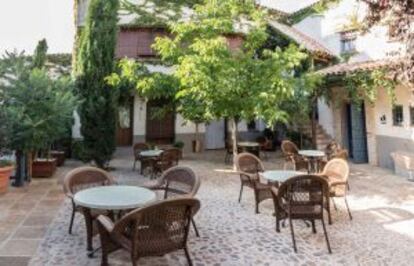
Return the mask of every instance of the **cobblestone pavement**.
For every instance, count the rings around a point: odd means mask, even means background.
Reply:
[[[333,211],[333,224],[327,227],[333,254],[328,254],[321,225],[317,223],[317,234],[313,234],[312,230],[299,221],[294,223],[299,253],[295,254],[292,248],[289,228],[282,228],[281,233],[276,233],[273,212],[273,205],[270,200],[262,203],[260,207],[261,214],[254,214],[254,203],[252,190],[245,189],[241,205],[237,201],[240,185],[238,176],[231,173],[231,166],[224,164],[224,152],[207,152],[196,156],[188,153],[180,164],[192,167],[203,181],[197,196],[203,205],[195,218],[201,235],[198,239],[192,231],[188,246],[195,265],[412,265],[414,237],[414,185],[403,178],[392,175],[390,171],[365,165],[353,165],[350,180],[351,188],[348,199],[355,220],[350,221],[341,198],[337,200],[338,212]],[[86,256],[85,231],[82,216],[78,216],[75,222],[73,235],[68,235],[67,230],[70,213],[70,206],[63,196],[59,183],[67,170],[80,164],[73,162],[68,162],[66,167],[59,170],[54,179],[34,181],[26,191],[12,192],[0,198],[0,207],[8,210],[7,215],[1,214],[1,228],[0,265],[26,265],[31,257],[30,265],[40,266],[47,265],[100,265],[100,252],[92,260]],[[132,158],[127,150],[120,150],[112,164],[116,169],[112,173],[120,183],[134,185],[147,184],[152,181],[132,171]],[[139,265],[186,265],[184,253],[180,251],[161,257],[143,258],[139,260]],[[110,255],[110,265],[130,265],[129,255],[122,251]],[[273,153],[265,163],[266,169],[280,169],[282,165],[279,157]],[[7,224],[18,224],[13,230],[7,230]],[[99,239],[95,238],[94,246],[99,246]],[[30,208],[28,202],[33,202]]]

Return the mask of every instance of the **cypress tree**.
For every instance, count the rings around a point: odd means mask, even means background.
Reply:
[[[87,159],[95,162],[97,166],[102,168],[106,167],[109,162],[116,147],[115,139],[116,129],[116,92],[105,81],[105,77],[114,71],[114,59],[118,27],[117,29],[119,2],[118,0],[91,0],[89,6],[85,25],[82,32],[79,48],[77,55],[75,75],[77,86],[77,91],[82,102],[78,111],[81,119],[81,133],[83,137],[84,149]]]

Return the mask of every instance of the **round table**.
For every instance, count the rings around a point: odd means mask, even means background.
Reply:
[[[92,242],[92,234],[93,220],[91,211],[92,209],[118,211],[138,208],[149,202],[156,200],[156,194],[152,191],[145,188],[133,186],[120,186],[113,185],[109,186],[102,186],[85,189],[80,191],[75,194],[73,199],[76,206],[80,206],[85,217],[85,221],[87,228],[87,250],[91,252],[87,255],[91,257],[99,248],[93,251]]]
[[[164,150],[145,150],[140,152],[140,156],[145,157],[157,157],[161,155],[163,151]]]
[[[318,163],[320,159],[321,159],[326,156],[325,152],[318,150],[301,150],[297,153],[299,153],[299,155],[303,156],[309,159],[309,170],[308,168],[309,173],[318,173],[319,171]]]
[[[143,205],[156,199],[156,194],[152,191],[148,189],[140,187],[132,186],[101,186],[87,189],[77,192],[74,196],[74,202],[79,206],[80,206],[92,209],[111,210],[121,210],[134,209],[142,206]]]
[[[267,180],[268,182],[273,183],[282,183],[286,181],[288,179],[295,176],[305,174],[302,172],[297,171],[281,170],[272,170],[268,171],[265,171],[261,173],[260,172],[260,176]]]
[[[241,149],[242,152],[248,152],[253,154],[259,157],[260,150],[260,146],[258,142],[254,142],[245,141],[241,142],[238,142],[237,146]]]
[[[150,167],[151,172],[150,173],[150,177],[153,178],[154,176],[154,165],[156,162],[158,158],[163,152],[163,150],[159,149],[155,150],[148,150],[142,151],[141,150],[140,155],[143,159],[142,161],[141,159],[141,174],[144,174],[144,169],[142,168]]]

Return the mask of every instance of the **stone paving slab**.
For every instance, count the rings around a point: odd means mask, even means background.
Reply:
[[[181,164],[192,167],[203,181],[197,196],[201,201],[202,208],[195,218],[201,237],[197,238],[192,231],[189,240],[189,249],[195,265],[411,265],[414,260],[412,249],[414,240],[414,184],[394,175],[390,171],[365,165],[353,165],[350,180],[351,189],[348,200],[355,220],[349,221],[342,199],[337,200],[338,212],[333,211],[334,224],[327,227],[333,254],[328,254],[322,231],[321,225],[317,222],[317,234],[313,234],[302,222],[295,222],[295,231],[299,252],[295,254],[292,248],[289,228],[283,228],[281,233],[275,233],[275,220],[273,216],[273,203],[269,200],[260,205],[261,214],[254,214],[253,192],[245,188],[241,205],[237,201],[240,185],[239,177],[233,174],[231,166],[224,164],[224,152],[209,151],[200,155],[186,154]],[[15,265],[53,266],[58,265],[79,266],[100,265],[99,251],[96,258],[90,259],[86,255],[85,227],[82,218],[79,214],[75,220],[73,236],[67,234],[71,206],[64,196],[61,187],[61,182],[67,171],[82,164],[70,161],[51,179],[36,179],[29,187],[12,191],[0,197],[0,266]],[[122,184],[139,185],[155,182],[138,175],[138,171],[132,172],[132,153],[128,148],[118,151],[112,164],[116,169],[112,173]],[[183,252],[175,252],[162,257],[144,258],[139,260],[139,265],[187,265]],[[110,256],[110,265],[130,265],[129,256],[124,252],[120,251]],[[266,169],[281,169],[282,161],[278,155],[272,154],[265,164]],[[94,238],[95,247],[99,245],[99,238]]]

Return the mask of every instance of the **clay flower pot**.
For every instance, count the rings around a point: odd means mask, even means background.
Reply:
[[[55,173],[57,165],[57,160],[53,158],[54,159],[38,159],[33,161],[32,164],[32,173],[33,177],[51,177]]]
[[[59,167],[64,165],[65,159],[65,152],[63,151],[51,151],[50,153],[52,157],[56,159],[57,161],[57,166]]]
[[[4,167],[0,167],[0,194],[6,193],[8,190],[10,177],[14,168],[13,166],[8,166]]]

